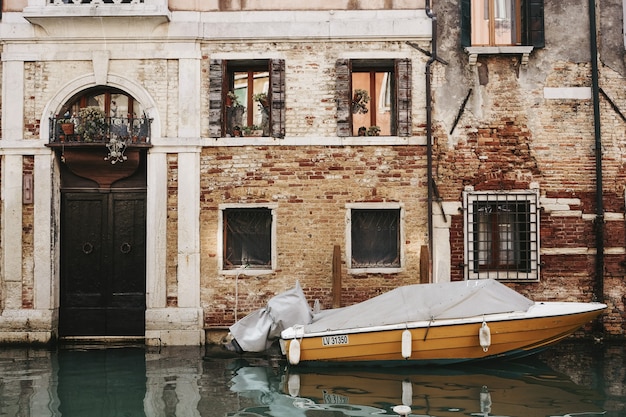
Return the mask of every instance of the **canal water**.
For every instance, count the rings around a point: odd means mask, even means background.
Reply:
[[[213,348],[186,347],[150,348],[139,346],[80,346],[45,349],[0,348],[0,416],[38,417],[49,416],[78,417],[163,417],[228,416],[322,417],[395,415],[394,407],[402,404],[410,407],[411,416],[426,417],[495,416],[501,417],[610,416],[626,416],[626,350],[623,343],[594,344],[589,342],[572,341],[563,343],[537,356],[514,362],[486,362],[468,366],[380,368],[329,367],[325,368],[288,367],[280,357],[272,354],[253,357],[233,357]]]

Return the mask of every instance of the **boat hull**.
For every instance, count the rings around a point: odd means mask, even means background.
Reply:
[[[445,320],[429,322],[407,323],[405,327],[362,329],[321,332],[314,334],[300,334],[293,339],[281,339],[281,346],[291,364],[334,364],[341,363],[355,365],[378,363],[388,365],[413,364],[444,364],[495,358],[509,358],[530,355],[557,343],[600,315],[606,306],[602,304],[578,303],[541,303],[531,313],[477,317],[461,320]],[[489,327],[490,342],[488,347],[482,348],[479,335],[484,322]],[[291,346],[295,339],[299,345],[297,362],[291,355],[294,350]],[[405,343],[403,356],[403,333],[410,330],[410,344]],[[558,310],[557,314],[547,314],[552,310]],[[411,351],[408,356],[407,346]]]

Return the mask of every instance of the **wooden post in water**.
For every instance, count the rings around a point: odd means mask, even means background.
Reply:
[[[337,308],[341,307],[341,253],[339,245],[335,245],[333,250],[332,269],[332,308]]]

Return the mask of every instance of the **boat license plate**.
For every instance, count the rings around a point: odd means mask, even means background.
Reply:
[[[322,342],[323,346],[344,345],[345,345],[349,344],[348,335],[334,335],[332,336],[326,336],[322,337]]]

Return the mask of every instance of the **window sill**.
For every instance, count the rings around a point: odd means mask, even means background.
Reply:
[[[469,65],[474,66],[477,61],[478,55],[494,55],[505,54],[522,55],[521,63],[523,67],[528,64],[529,56],[533,49],[533,46],[482,46],[480,47],[466,47],[465,50],[469,56]]]
[[[353,275],[376,274],[395,274],[403,272],[403,268],[397,268],[393,267],[387,268],[380,267],[382,268],[349,268],[347,273]]]
[[[275,272],[274,268],[270,269],[238,268],[237,269],[233,269],[221,270],[220,273],[225,276],[235,276],[239,275],[244,276],[255,276],[271,274]]]

